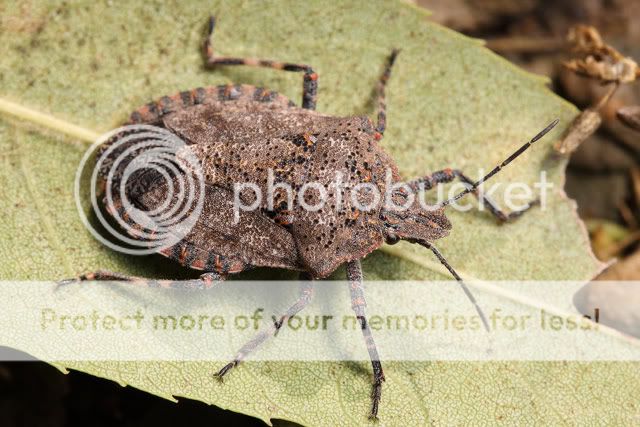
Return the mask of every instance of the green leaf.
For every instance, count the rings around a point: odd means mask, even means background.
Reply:
[[[552,144],[576,115],[576,110],[544,87],[545,80],[526,74],[472,40],[428,22],[425,13],[406,4],[380,1],[290,2],[242,2],[40,2],[18,1],[0,6],[0,40],[5,52],[0,58],[1,97],[96,132],[107,131],[122,122],[134,108],[161,96],[201,86],[238,82],[270,87],[299,102],[301,75],[261,69],[221,68],[213,72],[203,70],[199,47],[208,13],[219,15],[214,48],[222,55],[252,56],[312,64],[320,76],[318,111],[334,115],[372,114],[372,91],[386,56],[394,46],[402,49],[388,87],[388,129],[383,143],[408,178],[446,167],[488,170],[556,117],[562,124],[496,178],[496,182],[534,182],[543,169],[554,184],[546,210],[535,209],[514,223],[498,226],[486,212],[450,213],[454,231],[437,245],[453,265],[471,278],[522,280],[588,280],[601,268],[590,252],[587,236],[562,188],[565,161],[552,156]],[[444,424],[504,422],[580,423],[594,420],[627,421],[639,410],[631,397],[640,390],[636,363],[542,363],[526,362],[460,363],[392,363],[385,364],[386,377],[380,418],[384,424]],[[157,257],[132,257],[110,251],[92,238],[79,220],[73,198],[73,178],[86,144],[31,123],[2,116],[0,123],[0,235],[0,279],[52,280],[102,268],[149,277],[193,277],[193,273],[168,264]],[[307,425],[364,424],[370,403],[370,367],[363,363],[245,363],[222,387],[211,378],[216,367],[200,363],[72,363],[65,365],[164,397],[184,396],[261,418],[290,420]],[[406,243],[374,252],[364,262],[367,280],[441,280],[445,278],[429,252]],[[271,271],[259,270],[243,278],[275,277]],[[36,122],[57,128],[30,114],[18,114]],[[91,133],[64,128],[77,138]],[[3,110],[17,110],[4,102]]]

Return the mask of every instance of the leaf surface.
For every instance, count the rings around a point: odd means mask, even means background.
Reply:
[[[591,254],[586,233],[576,215],[574,205],[562,192],[565,161],[551,156],[553,144],[576,115],[576,109],[550,92],[542,79],[525,73],[482,47],[480,43],[428,22],[425,13],[406,4],[380,1],[322,2],[88,2],[52,2],[16,1],[0,6],[0,77],[1,97],[100,133],[121,124],[133,109],[161,96],[201,86],[231,83],[248,83],[275,89],[299,103],[302,76],[293,73],[234,67],[205,72],[199,50],[207,15],[215,12],[219,19],[214,41],[217,54],[258,57],[311,64],[321,77],[317,110],[333,115],[373,115],[372,91],[386,57],[393,47],[402,48],[388,87],[388,128],[383,142],[405,177],[419,176],[448,166],[466,170],[475,178],[478,168],[488,170],[555,118],[561,119],[558,128],[495,178],[495,182],[535,182],[543,169],[553,184],[546,209],[534,209],[515,223],[498,226],[486,212],[449,213],[455,229],[437,245],[451,263],[470,278],[523,280],[589,280],[601,267]],[[452,363],[392,363],[387,363],[381,415],[382,423],[407,425],[505,422],[563,424],[590,420],[627,421],[637,413],[638,369],[634,363]],[[0,258],[0,279],[53,280],[100,268],[149,277],[192,277],[194,273],[179,269],[156,256],[133,257],[113,252],[93,239],[79,220],[73,198],[73,178],[86,144],[3,115],[0,119]],[[186,396],[263,419],[284,419],[307,425],[364,424],[369,406],[370,367],[363,363],[246,363],[222,385],[213,380],[211,364],[150,362],[108,363],[73,363],[65,365],[164,397]],[[441,280],[446,278],[428,251],[403,243],[376,252],[363,261],[367,280]],[[260,269],[242,278],[292,277]],[[31,344],[26,339],[20,349],[29,351]]]

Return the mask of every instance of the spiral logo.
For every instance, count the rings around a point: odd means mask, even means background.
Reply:
[[[199,160],[180,138],[165,129],[148,125],[131,125],[116,129],[100,137],[85,153],[76,172],[74,194],[77,208],[82,222],[97,240],[114,250],[133,255],[144,255],[158,252],[179,242],[191,231],[202,211],[205,193],[204,179]],[[101,225],[117,242],[109,241],[90,224],[82,205],[81,186],[87,163],[95,152],[98,156],[90,177],[90,197],[92,208]],[[98,188],[103,189],[101,197],[105,209],[117,223],[120,230],[114,228],[104,215],[98,204]]]

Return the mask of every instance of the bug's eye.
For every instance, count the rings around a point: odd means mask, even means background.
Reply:
[[[385,239],[386,243],[390,245],[393,245],[399,242],[400,240],[400,238],[394,234],[388,234]]]

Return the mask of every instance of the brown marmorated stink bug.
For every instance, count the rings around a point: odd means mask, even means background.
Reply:
[[[256,267],[268,267],[297,270],[306,278],[299,298],[271,329],[260,334],[240,349],[234,359],[216,374],[221,378],[279,329],[282,323],[305,307],[313,294],[312,280],[325,278],[345,263],[350,286],[352,307],[361,325],[373,368],[372,419],[377,416],[384,374],[366,317],[360,260],[383,244],[405,240],[430,249],[459,283],[478,311],[487,329],[486,319],[459,275],[432,244],[434,240],[447,236],[452,226],[444,213],[445,206],[467,194],[474,193],[499,220],[506,221],[519,215],[535,203],[530,203],[525,209],[507,214],[483,196],[478,187],[558,124],[556,120],[476,183],[457,170],[446,169],[406,182],[402,180],[393,161],[378,144],[386,128],[385,86],[398,51],[393,49],[377,87],[377,125],[366,117],[334,117],[315,112],[318,76],[310,66],[266,60],[214,56],[211,41],[215,20],[209,20],[208,34],[203,46],[206,66],[247,65],[303,73],[303,94],[301,107],[273,91],[248,85],[234,85],[200,88],[164,97],[143,106],[131,114],[129,125],[144,124],[160,127],[178,136],[199,160],[205,180],[203,209],[193,228],[172,246],[158,252],[188,268],[205,271],[199,279],[179,281],[154,281],[103,271],[85,274],[74,280],[125,280],[144,285],[189,288],[206,288],[230,274]],[[412,194],[459,178],[467,187],[451,199],[429,209],[413,204],[402,211],[378,204],[369,209],[362,209],[346,196],[345,189],[368,182],[384,193],[390,182],[384,178],[389,172],[392,184],[406,183],[390,194],[394,204],[400,205]],[[265,191],[269,172],[277,184],[287,184],[296,194],[306,182],[318,182],[327,190],[324,208],[310,211],[278,192],[275,201],[263,201],[253,210],[234,211],[234,185],[239,182],[250,183]],[[159,174],[145,172],[128,179],[126,196],[142,209],[153,210],[167,197],[167,185]],[[115,198],[106,209],[110,214],[130,221],[122,200]],[[126,144],[111,154],[106,164],[117,170],[115,176],[121,176],[127,162],[114,163],[114,159],[127,148]],[[329,185],[337,173],[341,174],[344,187],[329,189]],[[126,135],[121,132],[106,142],[102,152]],[[128,232],[135,238],[141,227],[133,223]],[[313,206],[319,197],[305,195],[305,201]],[[370,196],[366,192],[358,196],[366,202]],[[116,187],[121,184],[116,178],[109,186]]]

